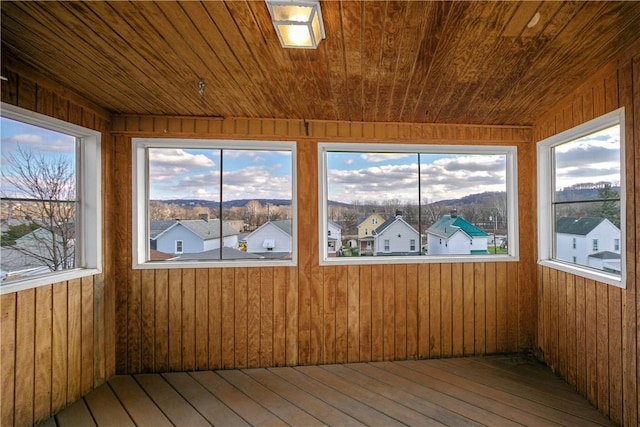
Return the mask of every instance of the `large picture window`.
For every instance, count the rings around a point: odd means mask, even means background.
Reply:
[[[331,238],[322,241],[320,251],[321,263],[365,263],[469,261],[517,259],[518,236],[517,225],[516,148],[503,146],[458,146],[367,144],[319,144],[320,192],[320,220],[321,236],[328,236],[326,229],[332,229]]]
[[[578,275],[618,286],[624,286],[625,264],[624,175],[624,140],[623,131],[624,110],[620,109],[538,143],[538,158],[539,242],[540,263]]]
[[[134,189],[134,268],[202,266],[248,266],[264,263],[271,265],[291,265],[295,263],[296,232],[295,215],[295,144],[282,142],[169,139],[133,139]]]
[[[100,133],[9,105],[2,104],[2,115],[0,119],[2,183],[1,190],[1,255],[0,292],[5,293],[99,273],[101,260],[101,243],[100,226],[101,218]]]

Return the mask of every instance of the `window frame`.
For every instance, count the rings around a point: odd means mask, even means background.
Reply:
[[[427,255],[352,257],[329,257],[323,239],[319,239],[319,265],[349,265],[382,264],[441,263],[450,263],[519,261],[518,191],[517,145],[488,145],[474,144],[464,145],[430,144],[418,143],[414,144],[372,143],[318,142],[318,170],[319,224],[320,236],[325,236],[328,225],[327,174],[327,152],[404,153],[492,155],[506,155],[506,186],[508,232],[509,238],[514,240],[507,248],[508,254],[470,255],[460,254],[452,255]]]
[[[538,264],[586,278],[622,288],[626,288],[626,189],[625,148],[625,109],[622,107],[572,128],[537,142],[537,189],[538,211]],[[619,125],[620,131],[620,192],[621,270],[620,275],[610,273],[553,258],[553,246],[555,241],[552,192],[554,187],[553,178],[554,171],[552,149],[557,146],[579,139],[615,125]]]
[[[178,138],[132,138],[132,248],[133,252],[132,261],[132,269],[153,269],[254,267],[296,266],[298,253],[297,206],[296,141],[236,140],[208,138],[204,139]],[[148,194],[149,190],[147,148],[206,149],[273,151],[289,151],[291,155],[291,176],[292,254],[291,259],[242,259],[212,260],[158,261],[147,260],[148,238],[149,234],[148,207]]]
[[[2,102],[0,104],[1,116],[10,119],[76,137],[76,187],[77,197],[80,201],[76,220],[78,224],[76,230],[81,237],[75,247],[77,261],[80,266],[72,269],[48,273],[23,279],[17,279],[0,285],[0,295],[95,275],[102,273],[102,181],[101,138],[102,134],[98,131],[91,129]]]

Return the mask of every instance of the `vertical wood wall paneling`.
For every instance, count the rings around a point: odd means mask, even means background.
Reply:
[[[15,408],[14,399],[16,372],[16,334],[17,330],[16,325],[17,320],[16,315],[16,306],[17,296],[15,292],[10,294],[0,295],[0,338],[1,342],[0,349],[0,394],[2,397],[0,400],[0,424],[9,426],[14,424],[14,410]]]
[[[640,77],[640,48],[634,52],[630,64],[620,67],[620,103],[626,107],[625,133],[626,137],[626,152],[627,216],[627,288],[622,293],[622,361],[623,372],[622,393],[624,400],[622,404],[622,420],[626,426],[640,423],[640,383],[640,339],[638,333],[640,326],[640,290],[639,286],[640,276],[640,220],[638,219],[640,207],[640,192],[636,189],[640,187],[640,121],[640,85],[638,81]]]
[[[45,414],[51,412],[52,356],[52,324],[53,320],[52,297],[52,285],[40,287],[35,289],[35,319],[36,323],[35,336],[35,403],[34,414]],[[93,362],[90,358],[89,362],[90,366]]]
[[[622,289],[547,268],[539,268],[538,279],[539,286],[538,317],[542,322],[538,328],[537,346],[541,349],[545,360],[601,410],[609,415],[613,421],[626,426],[638,426],[638,409],[640,402],[638,387],[640,350],[637,331],[640,320],[638,286],[639,248],[637,236],[640,229],[638,214],[640,196],[637,187],[637,177],[640,173],[640,156],[638,152],[640,129],[640,87],[637,83],[640,72],[640,44],[636,43],[624,58],[600,71],[534,125],[533,133],[538,140],[562,131],[624,106],[626,115],[625,138],[625,172],[627,195],[626,215],[627,259],[627,275],[626,288]]]
[[[115,347],[112,337],[114,316],[108,309],[114,307],[113,285],[109,276],[109,226],[105,224],[103,245],[105,257],[105,267],[102,274],[68,282],[64,282],[4,295],[0,299],[1,303],[0,338],[2,343],[0,359],[1,391],[1,425],[27,425],[43,421],[115,373]],[[3,60],[1,74],[9,79],[2,82],[2,101],[29,110],[103,132],[102,153],[110,153],[111,142],[106,139],[108,113],[61,88],[21,64]],[[103,184],[105,201],[108,197],[109,185]],[[102,161],[109,161],[108,156]]]
[[[34,424],[34,383],[35,365],[34,357],[35,335],[35,289],[31,289],[17,293],[16,320],[16,348],[15,371],[16,378],[15,385],[15,420],[16,424],[24,423],[29,424]]]

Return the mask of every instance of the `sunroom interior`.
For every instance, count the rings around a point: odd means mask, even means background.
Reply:
[[[1,2],[1,97],[3,117],[50,118],[92,131],[101,142],[92,157],[97,211],[86,214],[96,219],[95,263],[80,276],[55,276],[0,284],[0,406],[2,426],[40,424],[119,375],[217,371],[435,359],[453,363],[454,358],[494,355],[526,355],[544,364],[613,423],[636,427],[640,421],[639,259],[640,243],[640,2],[576,2],[320,1],[324,35],[313,49],[282,46],[265,0],[198,2]],[[506,187],[512,194],[509,246],[504,254],[492,257],[331,257],[327,252],[328,242],[326,156],[346,147],[353,152],[436,150],[513,155],[513,178]],[[218,141],[226,151],[244,147],[291,151],[293,256],[261,262],[166,264],[151,259],[143,194],[151,173],[137,147],[157,141]],[[545,240],[544,202],[547,189],[540,189],[541,148],[548,139],[615,114],[624,143],[620,146],[621,272],[612,282],[607,275],[587,275],[546,262],[538,242]],[[271,238],[262,238],[264,248],[277,245]],[[249,189],[244,200],[259,197]]]

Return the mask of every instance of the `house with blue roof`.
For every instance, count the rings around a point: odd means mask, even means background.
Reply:
[[[432,255],[469,254],[488,254],[488,240],[489,234],[457,215],[456,211],[451,211],[449,215],[444,215],[435,223],[427,229],[427,254]]]

